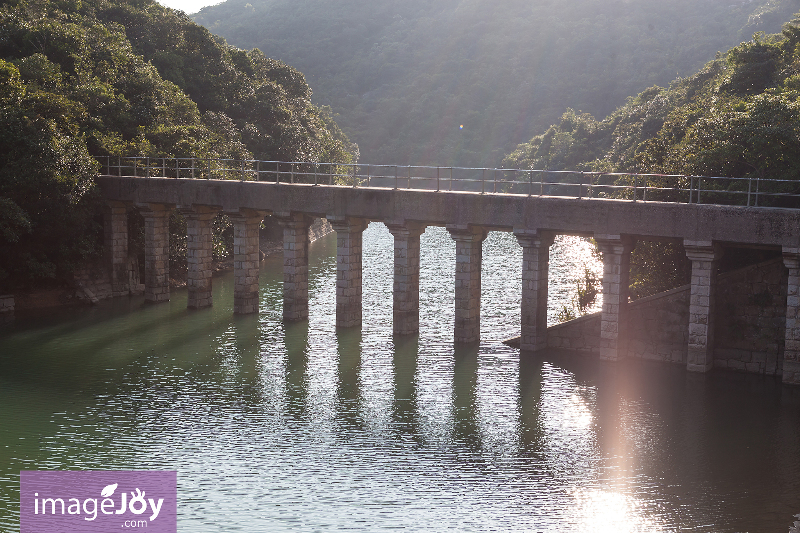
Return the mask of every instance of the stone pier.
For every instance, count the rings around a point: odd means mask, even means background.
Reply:
[[[394,237],[394,270],[393,293],[393,332],[397,335],[410,335],[419,333],[419,307],[420,235],[425,231],[425,225],[413,223],[387,223],[387,227]]]
[[[107,203],[104,219],[104,246],[105,256],[111,276],[112,295],[115,297],[129,294],[131,289],[129,280],[128,267],[128,223],[127,218],[128,204],[123,202],[111,201]]]
[[[789,248],[783,247],[783,261],[788,271],[788,282],[786,313],[785,344],[782,379],[784,383],[800,384],[800,248]]]
[[[144,219],[145,233],[145,302],[164,302],[170,299],[169,277],[169,219],[172,206],[167,204],[148,203],[137,205]]]
[[[471,226],[446,226],[456,245],[455,290],[455,310],[454,343],[473,343],[480,341],[480,308],[481,286],[482,244],[487,235],[487,231],[483,227]]]
[[[629,278],[630,254],[634,246],[634,240],[628,237],[617,235],[595,235],[595,239],[603,256],[603,277],[602,281],[603,301],[601,313],[600,346],[600,358],[604,360],[617,361],[625,355],[627,336],[627,311],[629,295]]]
[[[521,327],[520,350],[537,351],[547,347],[548,272],[549,268],[549,255],[550,247],[554,241],[554,234],[550,232],[535,232],[523,230],[515,230],[514,234],[523,250],[522,263]]]
[[[720,248],[709,241],[691,241],[685,240],[684,245],[687,256],[692,262],[691,288],[689,318],[689,338],[687,356],[687,370],[697,372],[706,372],[713,368],[713,340],[714,330],[713,323],[717,269],[717,262],[720,257]]]
[[[283,320],[293,321],[304,320],[308,318],[308,276],[309,228],[313,219],[307,215],[287,213],[275,213],[274,215],[283,229]]]
[[[234,314],[249,314],[258,312],[259,296],[259,227],[267,212],[253,209],[241,209],[237,212],[227,213],[234,226]]]
[[[204,206],[196,206],[192,207],[180,207],[179,211],[183,214],[187,225],[187,284],[188,294],[187,307],[198,309],[212,306],[212,282],[213,242],[213,221],[219,212],[220,208]]]
[[[337,327],[350,327],[362,325],[362,234],[369,221],[360,218],[348,217],[327,217],[337,234],[336,321]]]

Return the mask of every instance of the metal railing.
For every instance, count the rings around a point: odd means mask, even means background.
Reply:
[[[642,174],[611,172],[554,171],[550,170],[355,164],[189,158],[106,157],[99,160],[106,175],[119,176],[239,180],[279,183],[440,191],[455,191],[532,196],[555,196],[582,199],[624,199],[636,202],[651,201],[753,206],[770,206],[800,208],[800,181],[757,178],[736,178],[667,174]]]

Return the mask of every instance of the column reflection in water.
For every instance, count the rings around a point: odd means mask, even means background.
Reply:
[[[478,430],[478,425],[476,407],[476,390],[478,363],[478,354],[479,346],[456,346],[454,353],[453,390],[453,407],[455,422],[455,439],[463,446],[472,450],[479,450],[481,446],[480,432]]]
[[[296,420],[305,420],[309,418],[308,411],[308,385],[309,361],[308,357],[309,323],[306,319],[301,321],[284,323],[284,341],[286,349],[285,366],[285,392],[286,400],[285,409],[288,416]]]
[[[359,326],[349,328],[337,328],[336,334],[338,353],[338,370],[336,419],[345,430],[357,430],[362,429],[362,421],[359,411],[359,375],[362,355],[361,350],[362,335]]]
[[[418,422],[417,411],[418,407],[416,378],[418,369],[419,339],[417,335],[394,336],[393,364],[394,374],[394,397],[392,418],[396,429],[396,433],[402,436],[416,436],[420,430]]]

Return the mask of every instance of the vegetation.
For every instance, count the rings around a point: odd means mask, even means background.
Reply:
[[[368,2],[357,0],[229,0],[201,10],[193,19],[242,48],[258,47],[269,56],[279,58],[301,69],[315,87],[315,98],[332,108],[344,130],[359,144],[364,162],[384,164],[422,164],[472,166],[496,165],[519,143],[546,129],[569,107],[605,117],[628,98],[650,86],[667,84],[677,75],[692,75],[719,50],[726,50],[758,31],[774,32],[800,8],[799,0],[669,0],[502,0],[375,0]]]
[[[247,52],[232,47],[180,13],[148,0],[7,0],[0,2],[0,230],[0,292],[31,281],[60,277],[99,251],[101,235],[100,203],[93,180],[99,168],[97,158],[108,156],[184,157],[189,156],[349,162],[357,153],[332,120],[330,111],[311,104],[311,91],[300,72],[255,50]]]
[[[796,206],[797,200],[762,195],[766,192],[800,194],[800,18],[785,25],[782,34],[768,36],[760,33],[707,64],[701,71],[690,77],[677,79],[667,88],[653,87],[644,91],[600,122],[590,115],[569,110],[562,115],[560,122],[516,149],[504,160],[504,165],[521,168],[571,169],[608,172],[651,172],[664,174],[714,176],[757,180],[760,192],[759,205]],[[690,268],[680,245],[660,243],[638,243],[632,259],[632,292],[637,298],[686,283]],[[703,186],[718,190],[713,201],[731,203],[747,203],[745,192],[748,186],[744,181],[721,180]],[[656,178],[649,183],[664,188],[689,185],[681,178]],[[653,194],[653,199],[674,195],[669,190]]]

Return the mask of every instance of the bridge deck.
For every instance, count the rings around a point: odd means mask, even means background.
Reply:
[[[97,179],[103,195],[108,200],[142,203],[163,203],[182,206],[202,205],[219,206],[226,211],[236,211],[241,208],[263,210],[274,213],[296,212],[315,216],[356,217],[379,221],[415,221],[430,225],[472,225],[507,231],[515,229],[548,230],[565,234],[600,235],[627,235],[650,239],[669,239],[790,248],[800,248],[800,210],[789,209],[600,199],[495,194],[489,195],[470,192],[431,191],[337,186],[238,181],[101,176]]]

